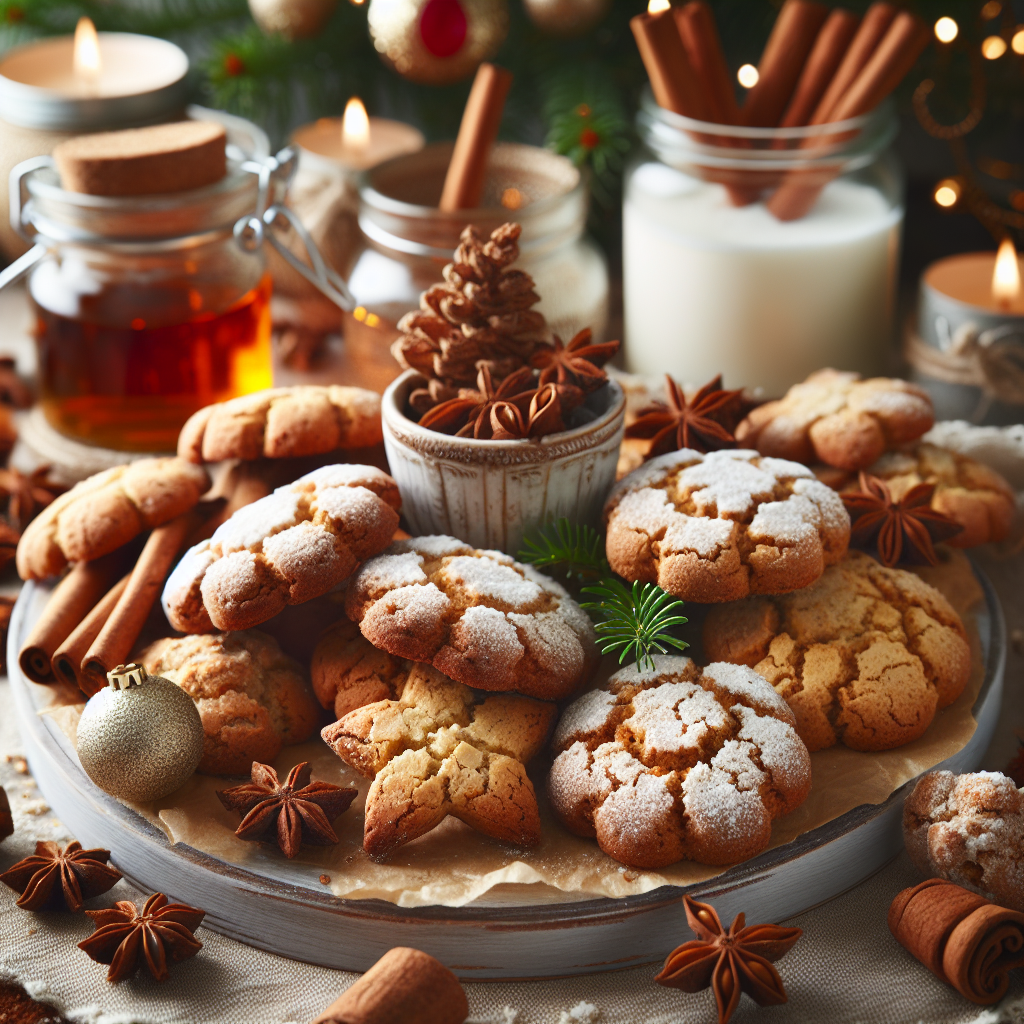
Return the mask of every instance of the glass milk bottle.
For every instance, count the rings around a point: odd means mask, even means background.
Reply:
[[[889,148],[897,127],[892,107],[886,104],[868,116],[841,123],[781,130],[705,124],[663,110],[646,94],[637,120],[645,151],[629,166],[624,185],[624,258],[625,358],[627,369],[644,374],[670,373],[681,381],[698,386],[722,372],[726,387],[759,387],[774,397],[824,365],[871,374],[884,371],[892,335],[898,254],[903,215],[901,175]],[[777,219],[767,206],[776,190],[796,186],[818,196],[806,216],[788,221]]]

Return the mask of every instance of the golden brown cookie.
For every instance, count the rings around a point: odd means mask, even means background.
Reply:
[[[269,764],[284,746],[308,740],[323,717],[298,664],[284,654],[274,639],[258,631],[164,638],[149,645],[139,657],[150,673],[171,679],[193,698],[202,718],[204,730],[204,751],[198,770],[207,774],[248,774],[253,761]]]
[[[170,457],[145,459],[106,470],[82,481],[48,505],[27,527],[18,545],[16,563],[21,579],[40,579],[58,575],[70,562],[89,561],[116,550],[146,530],[163,524],[194,507],[210,484],[206,470],[183,459]]]
[[[372,644],[396,656],[429,663],[455,680],[483,690],[513,690],[542,699],[559,700],[574,692],[590,674],[598,661],[595,632],[589,618],[561,586],[542,574],[500,552],[475,549],[450,536],[426,536],[395,542],[385,553],[368,561],[347,585],[346,612]]]
[[[616,484],[605,506],[607,556],[612,568],[627,579],[654,583],[685,600],[707,603],[735,600],[751,593],[780,593],[808,585],[846,552],[850,533],[850,518],[837,494],[816,479],[805,466],[743,450],[725,450],[703,454],[685,448],[654,459]]]
[[[930,504],[933,509],[947,516],[964,527],[963,532],[945,541],[949,546],[965,548],[1003,540],[1009,534],[1016,508],[1015,497],[1011,486],[995,471],[971,458],[926,442],[920,442],[910,448],[886,453],[865,471],[886,481],[894,499],[898,501],[913,487],[923,482],[937,485]],[[842,486],[844,491],[859,490],[859,482],[854,478]]]
[[[858,470],[869,466],[889,448],[916,440],[933,426],[934,414],[930,398],[922,388],[896,378],[875,378],[861,380],[858,374],[827,369],[815,372],[803,382],[792,387],[784,398],[764,404],[753,410],[736,430],[738,444],[755,448],[763,454],[810,464],[817,461],[848,470]]]
[[[319,469],[234,512],[212,535],[189,550],[169,577],[161,597],[166,616],[173,627],[182,632],[247,629],[266,621],[288,605],[300,604],[325,593],[351,574],[362,561],[385,548],[398,525],[399,493],[393,479],[375,467],[337,464]]]
[[[336,385],[296,385],[257,392],[200,409],[185,423],[179,435],[178,455],[193,462],[214,462],[230,458],[244,459],[293,457],[320,454],[336,450],[369,447],[382,442],[380,395],[366,389]]]
[[[750,599],[712,609],[703,627],[704,652],[707,658],[747,665],[766,678],[788,702],[796,717],[797,731],[811,751],[841,743],[856,750],[883,750],[903,745],[921,736],[933,720],[936,710],[948,705],[962,693],[971,672],[971,655],[962,621],[944,597],[911,572],[883,567],[864,553],[850,552],[844,561],[829,568],[815,584],[791,594]]]
[[[916,867],[927,877],[940,877],[980,893],[1002,905],[1024,912],[1024,793],[1009,777],[992,772],[955,775],[947,770],[924,775],[904,804],[903,826],[906,849]]]
[[[535,846],[540,840],[540,824],[535,792],[524,766],[541,750],[557,713],[556,705],[513,694],[491,695],[475,692],[426,665],[413,664],[395,699],[378,701],[355,710],[322,730],[323,739],[346,763],[373,780],[365,805],[364,848],[372,858],[383,860],[402,845],[432,830],[450,814],[492,838],[519,846]]]
[[[630,866],[656,869],[684,859],[710,864],[728,864],[749,858],[764,850],[770,841],[772,820],[800,806],[811,788],[809,753],[796,733],[792,711],[766,681],[744,666],[717,663],[701,668],[684,656],[659,656],[652,671],[634,666],[616,671],[605,688],[588,692],[565,710],[554,732],[553,747],[557,754],[549,774],[548,791],[556,814],[573,833],[596,838],[604,853]]]

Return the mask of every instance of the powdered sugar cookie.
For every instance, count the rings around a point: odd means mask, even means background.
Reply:
[[[659,868],[684,859],[710,864],[728,864],[752,857],[768,846],[772,820],[793,810],[806,799],[811,782],[809,753],[796,733],[793,713],[765,680],[746,667],[715,663],[701,669],[685,656],[656,656],[654,670],[622,669],[612,676],[606,688],[588,692],[565,710],[556,728],[552,745],[557,753],[549,775],[548,790],[556,814],[573,833],[596,838],[602,850],[623,863],[642,868]]]
[[[607,556],[612,568],[627,579],[654,583],[684,600],[713,603],[734,600],[752,593],[779,593],[803,587],[819,578],[825,567],[841,558],[849,543],[850,519],[839,497],[805,467],[789,461],[764,457],[753,451],[725,450],[704,454],[685,449],[658,457],[622,480],[612,492],[605,506]]]
[[[889,448],[916,440],[934,425],[934,412],[930,398],[922,388],[896,378],[876,378],[861,380],[858,374],[826,369],[814,373],[802,383],[793,386],[782,400],[769,402],[753,410],[736,430],[737,443],[755,448],[763,454],[810,464],[817,461],[854,472],[869,466]]]
[[[531,696],[556,700],[570,695],[587,677],[597,663],[596,637],[590,619],[561,586],[542,574],[500,552],[475,549],[450,536],[426,536],[395,542],[385,553],[368,561],[349,583],[345,609],[373,645],[397,656],[433,664],[439,671],[468,686],[489,690],[515,690]]]
[[[171,626],[183,632],[248,629],[268,620],[288,604],[299,604],[324,594],[351,574],[364,559],[379,552],[390,540],[398,524],[399,495],[394,481],[380,470],[370,466],[336,465],[321,468],[236,511],[211,537],[190,549],[169,577],[162,594],[163,607]]]

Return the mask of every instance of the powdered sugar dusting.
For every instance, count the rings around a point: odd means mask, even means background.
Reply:
[[[577,633],[569,626],[560,614],[553,612],[536,613],[532,615],[510,612],[506,616],[519,630],[522,639],[530,649],[532,655],[542,669],[562,675],[575,676],[582,672],[585,659],[584,652]]]
[[[614,694],[604,689],[596,689],[585,694],[569,706],[559,719],[552,741],[553,747],[564,748],[575,737],[581,734],[594,734],[605,726],[612,710],[618,703]]]
[[[766,679],[747,666],[722,662],[715,662],[702,669],[703,675],[714,683],[725,694],[730,698],[741,700],[755,709],[758,714],[771,716],[795,725],[795,720],[789,706]]]
[[[441,571],[444,577],[454,586],[463,588],[473,598],[491,598],[516,608],[533,603],[541,596],[541,589],[537,584],[526,579],[509,565],[503,565],[490,556],[460,556],[449,558]]]
[[[305,500],[301,494],[291,490],[279,490],[239,509],[215,531],[211,539],[211,544],[221,555],[241,550],[255,551],[261,548],[264,538],[294,526],[304,518]]]
[[[769,502],[760,505],[748,529],[749,536],[755,541],[792,546],[813,543],[818,539],[817,524],[819,520],[818,510],[807,498],[794,495],[786,500]]]
[[[662,541],[662,554],[694,552],[702,558],[713,559],[724,549],[735,543],[734,536],[737,524],[727,519],[689,517],[673,512],[668,520],[669,524]]]
[[[482,650],[490,661],[497,661],[511,668],[522,658],[524,651],[514,626],[500,610],[482,606],[475,606],[466,609],[453,631],[453,639],[460,650]]]
[[[429,580],[423,569],[423,556],[413,550],[401,553],[378,556],[365,562],[358,575],[358,585],[368,592],[378,594],[388,590],[418,584],[426,584]]]
[[[722,517],[745,514],[761,501],[771,498],[777,481],[774,475],[755,465],[750,459],[728,458],[713,458],[722,453],[714,452],[706,456],[703,462],[685,469],[676,479],[677,492],[682,496],[688,493],[695,504],[698,514]]]

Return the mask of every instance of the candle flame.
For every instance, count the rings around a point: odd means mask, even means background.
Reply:
[[[670,9],[670,0],[649,0],[647,9],[649,14],[656,14]]]
[[[91,19],[87,17],[81,17],[77,24],[74,37],[73,54],[73,67],[75,76],[81,79],[93,81],[99,77],[102,67],[97,31]]]
[[[365,107],[358,97],[353,97],[347,102],[342,121],[342,140],[344,147],[351,149],[364,150],[368,148],[370,143],[370,128],[369,121]]]
[[[1021,281],[1017,255],[1013,242],[1008,237],[1000,244],[995,263],[992,281],[992,296],[1003,305],[1008,306],[1010,302],[1019,296],[1021,289]]]

